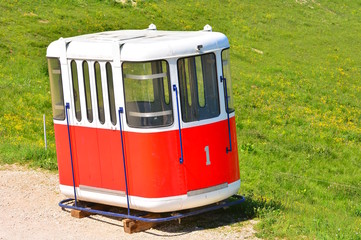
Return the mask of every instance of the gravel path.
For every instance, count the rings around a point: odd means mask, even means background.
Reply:
[[[181,225],[176,222],[162,223],[154,228],[141,233],[129,234],[124,233],[123,229],[123,225],[121,221],[96,215],[81,219],[72,218],[69,213],[58,207],[58,202],[65,198],[59,193],[58,186],[58,178],[57,174],[48,172],[43,170],[35,170],[20,166],[14,165],[0,165],[0,239],[125,239],[205,239],[209,240],[214,239],[256,239],[253,226],[258,222],[254,220],[244,221],[238,218],[236,223],[232,221],[225,221],[221,215],[221,221],[219,221],[221,211],[211,213],[182,220]],[[214,224],[215,221],[222,223]],[[203,228],[204,225],[209,227]]]

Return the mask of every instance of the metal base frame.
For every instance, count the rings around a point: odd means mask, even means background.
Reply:
[[[245,197],[238,195],[234,195],[230,198],[236,198],[236,200],[232,200],[228,199],[226,201],[218,202],[218,203],[195,209],[185,210],[179,212],[173,213],[168,213],[169,217],[151,218],[142,217],[150,213],[146,212],[142,212],[137,215],[125,214],[108,211],[97,210],[78,206],[75,201],[71,198],[63,200],[59,202],[59,206],[64,209],[73,209],[77,210],[105,216],[118,218],[129,219],[139,221],[157,223],[169,221],[176,220],[186,217],[192,216],[211,211],[232,206],[239,204],[245,201]],[[72,203],[75,205],[70,205]]]

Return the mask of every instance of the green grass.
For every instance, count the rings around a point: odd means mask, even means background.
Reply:
[[[361,54],[360,36],[361,22],[361,2],[348,0],[342,1],[315,0],[251,1],[185,1],[141,1],[135,6],[118,4],[113,1],[80,0],[46,1],[0,1],[0,161],[4,163],[21,162],[56,170],[55,145],[52,126],[50,95],[45,54],[47,45],[58,38],[114,29],[144,29],[151,23],[156,24],[158,29],[175,30],[200,30],[206,24],[210,24],[214,31],[224,32],[230,38],[233,90],[235,101],[242,185],[240,192],[249,198],[238,212],[250,218],[257,217],[261,220],[258,226],[258,236],[263,238],[350,239],[361,239]],[[48,152],[43,149],[42,114],[47,116],[49,147]]]

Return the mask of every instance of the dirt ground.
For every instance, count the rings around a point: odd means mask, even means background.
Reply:
[[[258,221],[252,220],[245,221],[241,219],[228,219],[221,215],[223,210],[189,218],[182,219],[181,225],[176,221],[161,224],[147,231],[138,233],[130,234],[124,233],[123,229],[123,225],[121,221],[101,216],[95,215],[85,218],[79,219],[71,217],[70,213],[61,209],[58,205],[59,201],[65,198],[59,191],[58,186],[58,178],[57,174],[41,170],[33,170],[26,167],[14,165],[0,165],[0,239],[126,239],[205,239],[209,240],[214,239],[256,239],[254,226]]]

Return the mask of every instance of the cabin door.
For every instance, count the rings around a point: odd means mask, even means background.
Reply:
[[[179,59],[177,63],[179,78],[179,85],[182,126],[183,164],[185,171],[188,192],[224,184],[225,182],[224,163],[226,156],[226,149],[228,141],[227,134],[227,121],[221,119],[221,113],[220,100],[222,95],[219,94],[219,80],[217,73],[216,55],[212,53],[202,55],[183,58]]]

